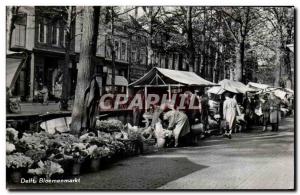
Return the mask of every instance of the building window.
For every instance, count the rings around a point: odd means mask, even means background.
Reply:
[[[24,25],[15,24],[15,28],[12,36],[12,46],[23,47],[25,47],[25,40],[26,26]]]
[[[143,48],[141,48],[140,51],[140,63],[142,64],[146,64],[146,50]]]
[[[105,44],[106,48],[106,58],[111,58],[111,39],[107,37],[106,42],[106,46]]]
[[[120,53],[119,49],[120,51],[119,46],[119,42],[117,41],[115,41],[114,49],[115,53],[115,59],[119,59],[119,51]]]
[[[126,55],[127,57],[126,53],[127,55],[127,49],[126,44],[127,43],[123,42],[121,44],[121,60],[127,61],[125,60],[127,60]]]
[[[131,57],[132,55],[132,62],[136,62],[137,60],[137,53],[136,46],[132,46]]]
[[[20,14],[16,16],[16,21],[15,19],[14,26],[15,28],[13,29],[11,46],[14,47],[14,46],[19,47],[25,47],[26,34],[26,30],[27,16],[26,14]]]
[[[43,43],[47,43],[47,25],[45,24],[45,20],[43,20],[39,23],[38,28],[39,28],[38,31],[38,42]]]
[[[57,24],[56,24],[52,26],[52,30],[51,35],[52,35],[51,37],[51,41],[52,45],[54,45],[58,46],[59,44],[58,45],[59,41],[59,28]]]

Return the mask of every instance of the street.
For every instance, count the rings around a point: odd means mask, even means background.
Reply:
[[[231,140],[216,136],[205,139],[196,147],[172,148],[163,150],[153,154],[143,155],[122,160],[99,172],[80,175],[80,184],[27,184],[9,185],[9,189],[24,189],[28,188],[33,189],[105,189],[107,190],[120,189],[204,189],[294,189],[294,118],[286,118],[281,121],[280,125],[279,132],[261,132],[261,127],[248,133],[240,133],[234,134]]]

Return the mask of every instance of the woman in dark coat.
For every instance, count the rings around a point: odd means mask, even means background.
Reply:
[[[269,122],[270,116],[270,104],[268,98],[268,94],[265,94],[264,97],[264,102],[262,104],[263,120],[263,124],[264,126],[263,131],[266,131],[267,130],[267,126]]]
[[[276,98],[274,94],[271,94],[269,99],[270,109],[270,123],[272,126],[272,131],[278,131],[279,115],[279,102],[277,98]]]

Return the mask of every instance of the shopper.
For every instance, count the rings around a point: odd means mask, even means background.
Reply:
[[[223,106],[223,116],[226,122],[226,127],[225,136],[226,136],[230,139],[231,139],[231,135],[232,131],[235,127],[236,122],[236,118],[237,112],[239,112],[237,101],[233,98],[229,96],[231,95],[228,93],[226,93],[225,96],[225,100]]]

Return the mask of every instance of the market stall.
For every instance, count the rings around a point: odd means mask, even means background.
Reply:
[[[145,97],[147,96],[148,92],[154,89],[157,92],[163,92],[163,91],[168,93],[168,97],[171,98],[172,92],[182,92],[182,88],[192,90],[198,89],[202,87],[216,86],[217,84],[206,80],[202,78],[193,72],[174,70],[167,69],[154,67],[147,73],[142,77],[133,83],[129,84],[129,87],[139,90],[139,89],[143,89]],[[147,107],[147,103],[145,100],[145,107]]]

